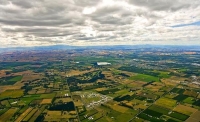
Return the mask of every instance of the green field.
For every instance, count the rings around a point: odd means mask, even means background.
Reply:
[[[40,96],[42,95],[39,94],[35,95],[27,95],[19,99],[26,104],[26,105],[30,103],[32,101],[36,99],[41,99]]]
[[[186,115],[176,112],[172,111],[174,112],[172,112],[169,114],[167,115],[169,116],[180,120],[184,121],[188,118],[190,117],[187,115]]]
[[[131,76],[130,79],[131,80],[135,80],[140,81],[149,82],[154,81],[158,82],[161,80],[157,77],[151,76],[149,75],[139,74],[135,76]]]
[[[151,122],[164,122],[164,120],[158,119],[155,117],[150,117],[146,114],[144,113],[142,113],[138,115],[138,117],[145,120],[149,120]]]
[[[171,76],[169,72],[159,71],[157,72],[161,73],[157,76],[160,78],[170,78]]]
[[[12,85],[19,81],[24,77],[22,76],[8,76],[10,77],[0,78],[0,85]]]
[[[171,110],[155,105],[152,105],[152,106],[147,109],[149,109],[163,114],[169,114],[167,113]]]
[[[47,99],[54,98],[56,94],[57,93],[51,93],[49,94],[41,94],[40,98]]]
[[[193,97],[188,97],[182,101],[185,103],[192,104],[196,101],[195,100]]]
[[[19,81],[24,77],[22,76],[15,76],[15,77],[7,81],[15,81],[15,82]]]

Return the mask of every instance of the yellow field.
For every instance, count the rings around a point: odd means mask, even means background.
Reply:
[[[33,108],[29,108],[17,118],[18,119],[14,121],[16,122],[21,122],[23,119]]]
[[[12,117],[18,109],[19,108],[10,108],[10,109],[0,116],[0,122],[5,122],[11,119]]]
[[[83,104],[80,100],[78,101],[74,101],[75,106],[83,106]]]
[[[55,103],[59,103],[57,102],[62,101],[64,103],[72,101],[72,99],[68,97],[69,98],[57,98],[55,101]]]
[[[117,104],[112,105],[110,104],[109,103],[110,108],[111,108],[116,111],[123,113],[125,113],[128,109],[128,108],[121,106]]]
[[[196,112],[197,111],[199,110],[196,109],[188,106],[182,105],[177,105],[174,109],[174,111],[176,111],[180,113],[187,114],[185,115],[190,115]]]
[[[98,88],[94,90],[98,91],[103,91],[108,89],[104,87],[102,88]]]
[[[176,105],[176,100],[171,99],[167,98],[163,98],[165,97],[161,98],[158,100],[157,100],[155,104],[157,105],[171,109]]]
[[[11,97],[12,98],[17,98],[23,96],[23,90],[19,89],[15,90],[8,90],[1,93],[0,94],[0,99],[3,98]]]

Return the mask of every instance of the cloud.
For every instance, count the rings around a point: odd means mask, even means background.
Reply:
[[[130,3],[137,6],[145,7],[151,10],[162,11],[176,11],[178,10],[187,8],[192,7],[197,7],[200,2],[199,0],[188,1],[178,0],[129,0],[129,4]]]
[[[198,0],[185,1],[181,0],[56,0],[58,1],[40,0],[25,1],[23,0],[8,0],[10,1],[0,0],[0,47],[19,46],[26,46],[47,45],[58,44],[81,45],[98,45],[139,44],[181,44],[178,42],[185,42],[183,44],[200,44],[199,39],[200,28],[199,24],[200,18],[200,1]]]

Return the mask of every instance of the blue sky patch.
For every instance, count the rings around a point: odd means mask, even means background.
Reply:
[[[181,24],[172,26],[170,26],[174,28],[188,26],[200,26],[200,21],[196,21],[198,22],[195,22],[187,24]]]

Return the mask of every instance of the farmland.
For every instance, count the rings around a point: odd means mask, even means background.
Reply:
[[[157,77],[152,76],[148,75],[138,74],[138,75],[130,77],[131,80],[142,81],[148,82],[153,81],[154,81],[158,82],[159,80],[159,78]]]
[[[82,49],[80,50],[69,50],[65,51],[61,50],[46,52],[45,53],[33,51],[31,56],[25,52],[15,54],[15,52],[11,55],[18,55],[11,58],[6,54],[0,54],[0,57],[4,57],[4,61],[0,63],[0,120],[6,121],[7,120],[15,122],[26,121],[36,122],[45,121],[63,121],[86,122],[136,122],[152,121],[155,122],[178,122],[185,121],[192,122],[192,120],[200,120],[198,116],[200,109],[199,73],[199,69],[190,64],[199,62],[199,55],[187,55],[183,54],[179,51],[171,52],[168,50],[163,49],[161,54],[154,49],[142,50],[144,49],[114,50],[90,50]],[[172,53],[171,56],[167,54]]]

